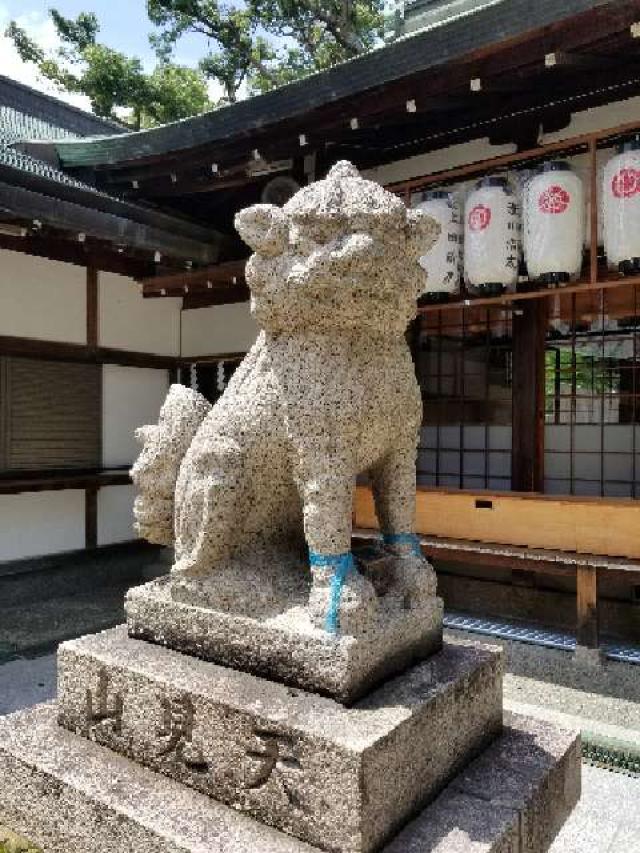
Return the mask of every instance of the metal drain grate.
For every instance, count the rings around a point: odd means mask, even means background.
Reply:
[[[575,637],[570,634],[534,627],[518,625],[500,620],[477,617],[449,611],[444,615],[444,626],[451,629],[461,630],[493,637],[567,651],[573,651],[576,647]],[[603,645],[602,650],[605,658],[631,664],[640,665],[640,648],[615,645]]]

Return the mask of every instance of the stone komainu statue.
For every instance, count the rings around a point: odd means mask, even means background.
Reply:
[[[407,209],[401,199],[362,177],[351,163],[339,162],[324,179],[300,190],[283,208],[259,204],[238,213],[235,227],[254,252],[247,264],[246,277],[251,290],[251,310],[262,332],[214,407],[199,394],[177,384],[171,388],[157,424],[137,431],[144,448],[131,473],[139,491],[134,510],[138,532],[152,542],[175,545],[175,571],[185,579],[210,576],[213,585],[230,571],[260,587],[259,573],[293,558],[306,562],[305,539],[312,571],[309,611],[316,626],[358,634],[375,614],[377,596],[373,585],[351,557],[352,503],[356,475],[366,472],[371,476],[377,512],[388,550],[406,558],[404,570],[392,581],[407,592],[434,593],[432,572],[416,548],[414,535],[416,447],[423,406],[404,334],[424,285],[424,274],[417,261],[437,238],[438,224],[423,214]]]

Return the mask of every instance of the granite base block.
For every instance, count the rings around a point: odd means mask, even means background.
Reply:
[[[131,589],[127,596],[125,606],[129,631],[132,636],[230,667],[351,703],[380,683],[440,649],[442,645],[443,600],[433,596],[416,607],[404,609],[400,602],[385,601],[380,613],[377,628],[360,637],[331,635],[313,626],[304,602],[275,609],[267,608],[262,612],[257,601],[253,614],[229,612],[174,599],[175,579],[168,577]]]
[[[0,720],[0,811],[6,823],[44,848],[45,853],[270,853],[313,853],[317,849],[282,833],[57,726],[55,706],[41,706]],[[478,760],[384,848],[384,853],[543,853],[575,804],[580,791],[580,744],[576,734],[516,717]]]
[[[500,733],[502,722],[502,660],[496,648],[462,643],[447,643],[441,651],[376,690],[349,708],[338,702],[130,638],[125,626],[61,645],[58,656],[59,722],[69,729],[316,846],[342,853],[371,853],[440,792],[445,785]]]

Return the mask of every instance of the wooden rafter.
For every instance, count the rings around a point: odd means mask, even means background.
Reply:
[[[243,296],[232,301],[245,301],[246,284],[244,274],[246,259],[243,259],[177,273],[141,278],[140,281],[143,287],[143,295],[149,298],[171,296],[181,296],[199,294],[223,295]]]

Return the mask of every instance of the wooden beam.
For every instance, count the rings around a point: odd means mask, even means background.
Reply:
[[[530,572],[568,577],[575,577],[575,564],[571,564],[552,559],[531,559],[518,555],[501,553],[500,545],[496,545],[493,551],[479,549],[477,542],[475,550],[470,547],[458,547],[448,546],[444,547],[431,539],[426,543],[422,542],[422,551],[430,560],[457,563],[494,569],[523,570]]]
[[[133,277],[142,277],[150,274],[154,267],[150,258],[147,260],[117,251],[115,247],[108,244],[94,245],[94,240],[79,244],[76,233],[69,239],[35,235],[23,237],[0,235],[0,249],[9,250],[84,267],[92,266],[97,269]]]
[[[521,492],[539,492],[544,490],[544,438],[545,346],[548,302],[541,300],[522,303],[512,318],[513,342],[512,391],[512,489]]]
[[[98,506],[98,488],[94,485],[85,487],[85,549],[95,549],[98,544],[97,528],[98,522],[97,514]]]
[[[221,361],[242,361],[248,353],[245,352],[234,352],[230,353],[218,353],[207,355],[202,355],[191,357],[187,357],[183,359],[184,365],[197,364],[217,363]]]
[[[567,138],[561,141],[549,143],[526,151],[494,157],[466,165],[385,185],[387,189],[401,196],[407,191],[414,192],[437,185],[448,184],[455,181],[480,176],[491,172],[504,170],[513,165],[546,160],[551,155],[579,153],[587,150],[593,141],[600,145],[615,141],[640,129],[640,121],[636,120],[611,127]]]
[[[590,566],[577,566],[577,615],[576,636],[578,645],[593,649],[599,648],[598,585],[598,569]]]
[[[607,577],[613,577],[627,584],[633,581],[632,575],[640,575],[640,561],[615,558],[591,554],[579,554],[557,550],[524,548],[496,543],[428,536],[422,535],[420,539],[422,552],[430,559],[439,563],[456,563],[491,569],[512,569],[521,568],[530,572],[575,578],[577,565],[584,565],[606,572]],[[378,536],[374,531],[355,527],[353,533],[354,539],[363,546],[369,540]]]
[[[15,494],[28,492],[76,489],[99,488],[105,486],[130,484],[129,470],[106,470],[104,471],[46,471],[7,475],[0,476],[0,494]]]
[[[101,347],[91,347],[86,345],[47,341],[9,336],[0,336],[0,355],[74,362],[83,362],[163,369],[170,369],[180,364],[182,360],[177,357],[160,355]]]
[[[498,307],[503,307],[513,306],[515,311],[518,303],[524,303],[531,300],[545,300],[553,297],[562,299],[575,294],[585,294],[640,286],[640,276],[631,276],[625,277],[617,276],[613,278],[604,278],[593,284],[586,280],[569,286],[558,289],[543,288],[535,291],[508,293],[495,297],[457,299],[447,303],[421,306],[418,310],[419,314],[431,315],[443,311],[466,311],[493,306]]]
[[[219,305],[244,303],[250,300],[250,290],[244,285],[238,285],[230,287],[220,288],[200,293],[190,293],[184,296],[183,301],[183,310],[190,310],[204,308]]]
[[[98,287],[98,271],[93,267],[88,267],[86,271],[86,334],[88,347],[97,347],[98,343],[99,324]]]

